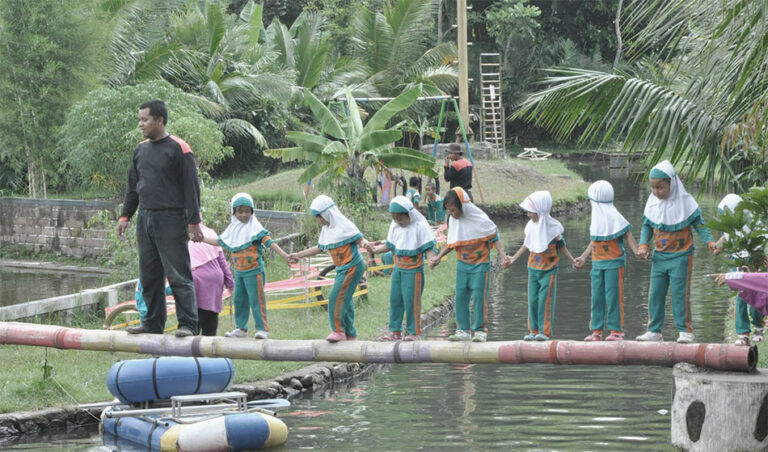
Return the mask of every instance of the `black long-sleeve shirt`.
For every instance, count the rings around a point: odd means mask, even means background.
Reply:
[[[138,208],[154,210],[165,209],[185,209],[188,224],[200,224],[200,214],[199,205],[200,189],[195,157],[189,145],[178,137],[170,135],[156,141],[145,140],[136,147],[131,165],[121,218],[128,220]]]
[[[466,189],[472,189],[472,164],[467,160],[461,157],[461,159],[453,161],[451,165],[444,166],[444,180],[450,183],[450,188],[459,187]]]

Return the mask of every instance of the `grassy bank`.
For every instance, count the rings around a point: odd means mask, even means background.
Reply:
[[[0,353],[0,412],[7,412],[42,409],[47,407],[109,400],[113,398],[106,389],[106,376],[110,366],[119,360],[141,358],[147,356],[128,353],[118,353],[49,349],[38,347],[1,345]],[[309,310],[297,309],[277,311],[269,311],[270,339],[322,339],[329,333],[328,314],[321,306]],[[374,339],[386,329],[388,317],[390,279],[386,277],[374,277],[369,279],[369,295],[367,299],[356,299],[355,324],[361,339]],[[425,289],[422,304],[424,312],[442,303],[454,290],[455,258],[453,254],[434,271],[425,270]],[[276,376],[287,371],[299,368],[309,364],[304,362],[278,362],[235,360],[236,376],[234,383],[251,382]],[[287,275],[286,266],[275,259],[270,259],[267,270],[269,279],[276,280]],[[219,328],[219,336],[233,327],[231,317],[221,317]],[[101,319],[84,319],[79,322],[83,327],[100,328]],[[44,364],[46,360],[51,376],[44,378]],[[175,319],[171,317],[168,325],[173,323]],[[250,339],[230,339],[235,340],[254,340]]]

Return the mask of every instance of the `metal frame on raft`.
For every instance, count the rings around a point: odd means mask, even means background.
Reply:
[[[512,364],[541,363],[583,365],[648,365],[671,366],[677,363],[684,362],[717,370],[751,372],[756,368],[758,357],[757,348],[730,344],[680,344],[673,342],[641,342],[629,341],[609,342],[553,341],[541,342],[507,341],[482,343],[438,341],[389,342],[358,341],[331,343],[321,340],[237,340],[221,337],[198,337],[178,338],[173,336],[148,334],[132,335],[119,331],[82,329],[12,322],[0,322],[0,344],[12,344],[95,351],[118,351],[170,356],[199,356],[272,361],[327,361],[373,363],[467,363]]]

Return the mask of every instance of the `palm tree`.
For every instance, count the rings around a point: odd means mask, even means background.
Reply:
[[[421,93],[421,86],[416,86],[404,92],[394,99],[388,102],[380,109],[363,125],[358,106],[349,88],[345,93],[344,114],[339,118],[310,91],[304,87],[303,92],[305,100],[323,129],[318,133],[291,131],[286,134],[286,139],[295,143],[298,147],[269,150],[266,154],[275,157],[280,157],[285,161],[308,161],[312,163],[300,176],[299,182],[305,182],[324,173],[331,175],[346,173],[350,178],[362,179],[367,169],[397,168],[416,172],[436,178],[435,159],[418,151],[408,148],[391,146],[402,137],[401,123],[387,129],[387,124],[392,118],[413,104]]]
[[[275,54],[260,39],[262,24],[262,8],[251,0],[237,16],[226,13],[226,3],[222,1],[169,3],[162,19],[155,16],[158,7],[138,0],[127,12],[117,28],[113,40],[115,74],[110,80],[112,84],[129,84],[144,80],[163,78],[182,89],[195,99],[205,115],[218,123],[227,138],[247,138],[260,147],[267,147],[262,133],[254,126],[254,106],[260,102],[280,103],[282,99],[290,96],[293,88],[294,75],[286,70],[274,69]]]
[[[457,71],[453,64],[456,60],[456,51],[453,43],[445,42],[433,47],[433,37],[429,25],[434,21],[437,5],[433,0],[391,0],[385,3],[383,12],[374,12],[361,6],[354,19],[352,37],[354,52],[354,63],[335,70],[325,89],[335,92],[335,96],[341,94],[348,86],[357,97],[393,96],[417,85],[421,85],[423,94],[427,96],[450,93],[457,85]]]
[[[696,173],[703,169],[704,181],[718,183],[720,188],[746,189],[741,178],[748,171],[764,179],[748,181],[746,185],[765,182],[765,171],[754,173],[755,167],[764,168],[768,130],[766,124],[768,107],[768,0],[726,0],[719,2],[704,2],[697,0],[656,0],[633,3],[628,11],[629,47],[628,64],[612,73],[572,68],[553,68],[543,81],[547,86],[524,101],[514,116],[528,119],[552,131],[559,140],[577,135],[581,144],[607,143],[619,139],[626,151],[642,155],[652,164],[665,157]]]

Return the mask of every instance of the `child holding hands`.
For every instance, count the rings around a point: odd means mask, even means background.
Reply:
[[[358,247],[367,247],[368,244],[355,224],[342,214],[331,198],[325,195],[320,195],[313,200],[310,206],[310,212],[322,227],[318,239],[318,245],[290,255],[290,259],[293,260],[318,254],[323,251],[329,251],[335,267],[336,273],[334,283],[329,296],[328,307],[329,319],[332,332],[325,338],[329,342],[336,342],[344,340],[357,341],[357,332],[354,326],[354,308],[353,295],[358,284],[364,275],[366,267]]]
[[[621,215],[613,204],[614,192],[612,185],[607,181],[601,180],[592,184],[588,190],[588,197],[591,204],[590,243],[580,257],[576,259],[575,268],[583,268],[587,257],[592,256],[592,268],[590,272],[591,286],[591,305],[590,328],[592,333],[583,340],[588,341],[601,341],[604,328],[610,329],[610,334],[606,337],[605,341],[619,341],[624,339],[623,325],[624,321],[623,301],[624,297],[624,274],[626,259],[624,248],[625,239],[633,253],[637,253],[637,245],[631,233],[632,225]]]
[[[455,333],[448,338],[452,341],[464,341],[485,342],[487,338],[486,320],[487,300],[490,276],[490,252],[495,246],[503,263],[507,259],[495,225],[482,210],[473,204],[465,190],[460,187],[455,187],[446,193],[444,200],[444,207],[449,212],[447,244],[437,255],[429,260],[430,268],[436,268],[443,256],[456,249],[457,263],[455,310],[458,327]],[[470,324],[470,295],[474,298],[473,308],[474,312],[474,321]],[[470,331],[474,332],[474,336],[470,336]]]
[[[219,237],[204,236],[203,241],[208,244],[221,247],[232,254],[235,269],[233,303],[236,328],[231,332],[226,333],[225,337],[247,337],[248,332],[249,310],[253,313],[256,330],[255,339],[267,339],[268,335],[267,313],[264,286],[265,279],[263,255],[266,248],[270,248],[288,262],[288,254],[273,241],[269,233],[255,217],[253,199],[246,193],[237,193],[231,200],[232,215],[230,224]]]
[[[527,341],[548,341],[552,336],[552,324],[554,320],[556,289],[556,281],[560,250],[576,266],[576,261],[567,249],[565,240],[562,236],[564,229],[561,223],[549,215],[552,205],[552,199],[549,191],[538,191],[529,195],[520,205],[526,212],[530,219],[525,228],[525,236],[524,243],[515,254],[507,259],[506,266],[511,266],[524,252],[529,251],[528,268],[529,281],[528,286],[528,325],[529,333],[522,338]]]
[[[424,287],[424,277],[423,264],[425,255],[429,258],[434,257],[436,242],[430,226],[424,217],[405,196],[396,196],[390,203],[389,210],[393,219],[385,244],[375,246],[369,242],[368,250],[372,253],[381,253],[391,250],[394,255],[394,267],[391,280],[390,297],[389,324],[390,334],[380,337],[379,340],[390,341],[402,340],[409,341],[419,340],[421,332],[421,298]],[[402,327],[404,313],[406,318],[406,337],[402,337]]]
[[[652,193],[649,196],[644,211],[640,242],[637,255],[642,259],[648,259],[650,252],[649,242],[654,239],[655,250],[652,257],[651,280],[648,305],[649,309],[648,331],[635,339],[639,341],[663,341],[661,329],[664,321],[666,296],[669,288],[675,323],[679,333],[677,343],[690,343],[695,341],[691,321],[690,296],[690,280],[692,269],[694,248],[692,230],[696,231],[704,243],[714,252],[716,247],[709,229],[705,227],[698,203],[685,189],[672,164],[666,160],[651,169],[649,176]]]

